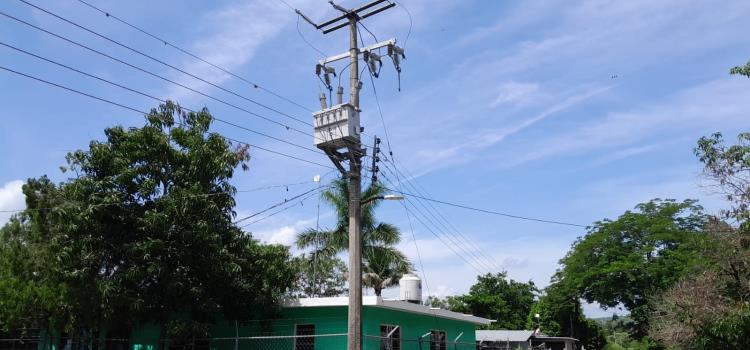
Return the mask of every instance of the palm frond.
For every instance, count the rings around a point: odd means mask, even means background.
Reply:
[[[367,242],[373,245],[394,245],[399,243],[401,238],[401,234],[398,228],[393,225],[386,223],[380,223],[372,229],[366,230],[363,233],[363,241]]]

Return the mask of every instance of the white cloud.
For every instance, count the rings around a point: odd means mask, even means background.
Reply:
[[[297,228],[293,226],[282,226],[282,227],[270,230],[257,232],[254,236],[260,240],[266,243],[275,244],[280,244],[290,246],[294,244],[295,238],[298,232]]]
[[[0,189],[0,211],[11,211],[25,208],[25,203],[22,191],[22,187],[24,183],[22,180],[14,180],[4,184]],[[0,225],[5,224],[12,215],[14,213],[0,213]]]
[[[294,244],[297,234],[310,227],[315,223],[315,219],[310,219],[294,220],[288,216],[283,217],[278,217],[270,218],[269,222],[266,222],[262,229],[254,230],[248,230],[253,236],[255,238],[265,243],[276,244],[280,244],[293,247],[293,252],[297,252]],[[294,222],[291,224],[283,224],[283,223]]]
[[[215,11],[206,14],[202,19],[204,27],[212,29],[210,33],[199,39],[192,45],[194,53],[208,61],[230,71],[234,70],[250,61],[262,45],[277,36],[280,32],[295,17],[290,15],[289,9],[279,3],[266,1],[247,1],[242,3],[235,3]],[[215,84],[220,85],[228,80],[231,76],[204,63],[193,60],[189,60],[179,68]],[[201,99],[191,92],[176,86],[170,86],[168,96],[187,105]],[[177,81],[201,91],[208,91],[212,86],[180,74]]]
[[[445,145],[446,140],[435,140],[444,144],[439,147],[421,149],[412,154],[419,165],[415,167],[422,170],[414,176],[418,177],[435,170],[445,167],[465,163],[474,159],[483,150],[496,145],[510,136],[518,133],[546,119],[564,111],[605,92],[611,89],[611,86],[598,86],[589,88],[582,92],[566,96],[560,101],[546,108],[533,116],[523,119],[513,125],[497,128],[480,128],[474,127],[469,135],[464,135],[460,143],[455,143],[451,145]],[[406,163],[413,163],[410,159]]]
[[[539,85],[534,83],[521,83],[513,81],[501,84],[498,88],[498,95],[490,102],[489,107],[494,108],[504,104],[510,104],[523,105],[529,103],[531,99],[539,89]]]

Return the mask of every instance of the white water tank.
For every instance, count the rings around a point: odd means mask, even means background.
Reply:
[[[421,304],[422,294],[421,279],[417,275],[413,274],[405,274],[399,281],[400,295],[399,299],[405,301],[417,304]]]

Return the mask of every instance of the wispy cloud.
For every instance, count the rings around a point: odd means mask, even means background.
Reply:
[[[539,89],[539,85],[535,83],[521,83],[513,81],[504,83],[499,86],[497,95],[489,104],[489,108],[495,108],[504,104],[512,104],[516,105],[521,104],[526,104],[530,103],[535,94]]]
[[[518,155],[508,164],[512,165],[553,156],[579,154],[611,147],[627,145],[639,141],[655,137],[659,139],[663,137],[657,135],[670,135],[679,132],[693,132],[698,137],[713,125],[740,126],[746,121],[746,112],[750,107],[750,91],[746,87],[746,82],[728,78],[710,82],[680,91],[665,101],[651,106],[630,111],[613,112],[581,128],[570,130],[531,145],[526,152]],[[630,150],[631,153],[639,150]]]
[[[253,0],[232,4],[206,14],[201,18],[202,27],[209,28],[202,38],[197,39],[191,46],[194,52],[208,61],[231,71],[235,70],[252,60],[261,46],[278,35],[295,17],[290,16],[290,10],[280,3],[265,1]],[[227,81],[231,76],[201,62],[187,59],[181,68],[210,82],[220,85]],[[178,87],[170,87],[167,94],[170,98],[190,104],[202,98]],[[179,74],[178,81],[202,91],[212,90],[210,85]]]
[[[570,95],[532,116],[523,119],[510,126],[495,128],[483,128],[473,127],[471,134],[463,135],[464,139],[455,144],[436,148],[431,148],[419,151],[414,154],[422,166],[419,166],[420,172],[414,175],[417,177],[441,168],[465,163],[474,159],[486,149],[494,146],[507,138],[535,125],[540,122],[588,100],[611,89],[611,86],[598,86],[589,88],[581,92]]]

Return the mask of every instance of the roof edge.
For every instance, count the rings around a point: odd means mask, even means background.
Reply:
[[[442,309],[433,309],[426,305],[410,303],[405,301],[384,299],[377,296],[363,296],[362,301],[363,306],[372,306],[415,313],[456,320],[464,321],[479,325],[488,325],[493,321],[488,319],[480,317]],[[282,307],[292,308],[299,307],[320,307],[343,306],[348,306],[348,297],[321,297],[319,298],[309,298],[289,299],[282,301]]]

